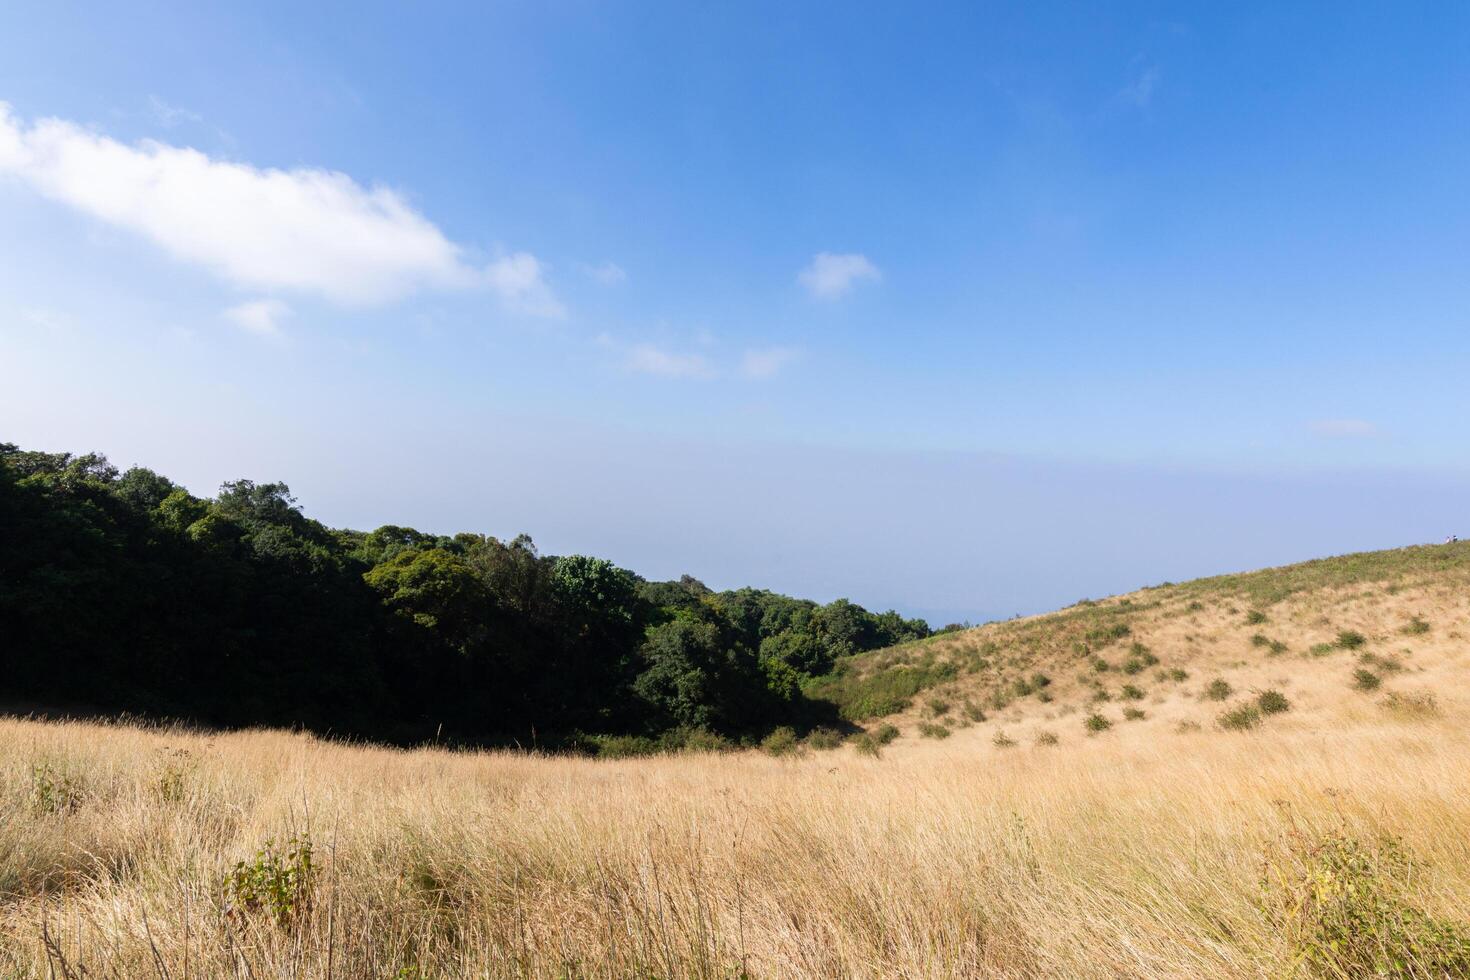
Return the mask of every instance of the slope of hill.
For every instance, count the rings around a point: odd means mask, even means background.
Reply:
[[[866,738],[773,741],[768,752],[691,753],[616,760],[345,745],[272,730],[206,735],[168,729],[0,719],[0,976],[595,977],[1470,977],[1470,544],[1359,555],[1154,589],[851,658],[815,688],[871,729]],[[886,724],[902,733],[884,746],[874,736]]]
[[[1002,622],[848,658],[830,675],[810,683],[808,692],[834,702],[845,717],[871,727],[880,720],[903,728],[921,725],[932,735],[969,730],[986,739],[1083,736],[1092,727],[1130,725],[1145,735],[1217,724],[1223,712],[1245,708],[1235,724],[1337,725],[1371,714],[1384,702],[1401,711],[1461,710],[1470,694],[1466,637],[1470,637],[1470,542],[1335,557],[1284,567],[1155,587],[1099,601],[1086,600],[1056,613]],[[1258,719],[1247,710],[1268,690],[1282,694],[1290,709],[1274,698]]]

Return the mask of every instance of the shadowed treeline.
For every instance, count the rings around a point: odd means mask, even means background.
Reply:
[[[200,499],[146,468],[119,473],[104,457],[28,452],[0,443],[0,666],[12,701],[42,707],[76,705],[226,726],[288,725],[399,742],[497,743],[596,749],[617,735],[621,750],[699,743],[759,736],[778,726],[812,727],[832,711],[803,697],[800,684],[846,655],[929,635],[927,624],[837,601],[824,606],[751,588],[715,593],[693,578],[652,583],[602,558],[541,556],[526,535],[507,542],[479,534],[435,535],[390,525],[369,533],[331,529],[301,513],[284,484],[226,483],[214,499]]]

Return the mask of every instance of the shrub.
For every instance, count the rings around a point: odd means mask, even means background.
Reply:
[[[962,704],[962,711],[964,715],[969,721],[978,723],[986,720],[986,715],[979,705],[967,698]]]
[[[1261,693],[1256,700],[1257,705],[1263,714],[1269,715],[1286,712],[1290,709],[1290,701],[1280,692],[1273,689]]]
[[[1197,612],[1201,611],[1205,608],[1202,602],[1195,600],[1187,604],[1185,608],[1185,612]]]
[[[1246,617],[1246,624],[1255,625],[1267,622],[1268,618],[1265,613],[1259,610],[1251,610]]]
[[[729,738],[702,728],[684,728],[671,733],[671,741],[677,749],[687,752],[720,752],[732,750],[736,746]]]
[[[661,749],[660,743],[651,737],[635,735],[604,735],[592,737],[592,745],[599,758],[629,758],[656,755]]]
[[[943,739],[950,736],[951,730],[943,725],[926,722],[919,724],[919,731],[922,737],[934,739]]]
[[[316,870],[313,860],[313,848],[310,836],[304,834],[290,838],[282,847],[277,848],[272,840],[268,840],[251,861],[239,861],[223,881],[227,911],[233,913],[264,911],[279,925],[285,925],[309,908],[312,886]]]
[[[1210,682],[1206,689],[1206,695],[1210,700],[1217,701],[1223,701],[1230,697],[1233,692],[1232,686],[1226,680],[1218,678]]]
[[[1049,731],[1042,731],[1037,734],[1035,741],[1037,746],[1048,747],[1059,745],[1060,738],[1054,733]]]
[[[900,736],[900,730],[895,726],[890,723],[884,723],[875,730],[874,735],[880,745],[888,745]]]
[[[959,669],[953,662],[923,666],[896,665],[862,676],[849,671],[841,672],[834,669],[833,673],[803,683],[803,692],[809,698],[828,701],[837,705],[842,718],[849,721],[860,721],[892,714],[907,708],[919,692],[958,677]]]
[[[1366,652],[1359,655],[1359,662],[1386,673],[1395,673],[1403,671],[1405,668],[1402,662],[1395,656],[1380,657],[1370,652]]]
[[[1354,671],[1353,687],[1358,690],[1366,692],[1378,689],[1381,684],[1380,676],[1367,669],[1360,668]]]
[[[992,739],[992,744],[998,748],[1010,748],[1015,746],[1017,742],[1008,736],[1002,731],[997,731]]]
[[[1113,726],[1110,720],[1098,713],[1093,713],[1086,718],[1083,725],[1089,734],[1095,734],[1107,731]]]
[[[1177,734],[1185,734],[1201,731],[1201,725],[1197,722],[1190,720],[1184,720],[1177,723],[1174,729]]]
[[[1107,645],[1112,642],[1125,638],[1131,634],[1131,629],[1127,624],[1119,623],[1109,627],[1102,627],[1088,631],[1084,636],[1084,641],[1091,646],[1098,647]]]
[[[1123,685],[1121,692],[1123,697],[1128,700],[1142,700],[1146,693],[1141,689],[1131,684]]]
[[[1380,702],[1383,708],[1391,713],[1407,718],[1422,718],[1436,716],[1439,712],[1437,700],[1432,693],[1424,691],[1411,693],[1391,692]]]
[[[876,758],[881,756],[881,744],[870,732],[861,732],[851,736],[850,741],[858,754]]]
[[[1339,649],[1337,645],[1333,643],[1318,643],[1311,646],[1308,652],[1313,657],[1322,657],[1334,653]]]
[[[1335,646],[1342,649],[1351,650],[1360,648],[1366,644],[1367,639],[1362,633],[1352,630],[1343,630],[1338,633],[1335,640]]]
[[[1189,675],[1187,671],[1181,668],[1173,668],[1168,671],[1168,679],[1175,682],[1182,682],[1188,679]]]
[[[1407,635],[1422,635],[1429,632],[1431,627],[1429,623],[1418,615],[1414,615],[1410,620],[1402,629],[1402,632]]]
[[[1253,729],[1259,725],[1262,717],[1260,709],[1252,704],[1243,704],[1222,713],[1218,719],[1220,727],[1228,731],[1243,731]]]
[[[1144,710],[1130,706],[1124,708],[1124,716],[1125,720],[1141,720],[1145,718],[1146,714]]]
[[[842,744],[843,738],[841,734],[832,728],[817,728],[808,733],[805,741],[807,746],[813,749],[823,751],[835,749]]]
[[[1104,659],[1100,657],[1095,657],[1092,661],[1092,667],[1095,672],[1106,672],[1111,669],[1110,664]]]
[[[1250,639],[1251,645],[1255,647],[1268,647],[1271,643],[1271,639],[1259,632],[1252,635]]]
[[[803,747],[797,738],[795,731],[786,725],[775,729],[762,740],[760,744],[761,749],[771,755],[779,757],[788,755],[799,754]]]
[[[937,717],[945,715],[949,713],[952,707],[949,701],[938,697],[933,697],[928,700],[927,705],[930,712],[933,716]]]
[[[1030,679],[1030,684],[1033,689],[1038,691],[1050,686],[1052,682],[1051,678],[1047,675],[1040,672],[1035,672]]]
[[[1294,832],[1268,856],[1265,877],[1265,911],[1274,929],[1286,939],[1294,960],[1310,975],[1335,978],[1362,977],[1391,978],[1470,977],[1470,934],[1463,925],[1430,917],[1408,901],[1410,880],[1418,869],[1400,839],[1385,836],[1369,844],[1339,832],[1312,841]]]

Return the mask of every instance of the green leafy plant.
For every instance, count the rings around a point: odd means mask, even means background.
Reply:
[[[1367,639],[1362,633],[1352,630],[1343,630],[1338,633],[1335,639],[1335,646],[1341,649],[1352,650],[1360,648],[1367,643]]]
[[[1098,734],[1109,730],[1112,726],[1112,722],[1104,716],[1097,713],[1093,713],[1084,720],[1084,727],[1089,734]]]
[[[951,730],[944,725],[925,722],[919,724],[919,732],[922,737],[934,739],[941,739],[948,738],[951,734]]]
[[[81,780],[72,774],[57,769],[47,762],[32,766],[30,801],[32,810],[41,813],[65,813],[78,809],[86,796]]]
[[[279,847],[269,839],[250,861],[239,861],[223,881],[227,913],[234,914],[261,912],[266,914],[279,925],[286,925],[303,914],[310,906],[312,886],[317,869],[313,857],[313,845],[309,835],[303,834],[292,837]]]
[[[1121,690],[1122,697],[1127,700],[1140,700],[1144,698],[1145,692],[1136,686],[1131,684],[1126,684]]]
[[[1233,692],[1233,688],[1228,682],[1223,679],[1218,678],[1210,682],[1205,691],[1206,697],[1214,701],[1223,701],[1229,698]]]
[[[1143,720],[1146,716],[1145,710],[1130,706],[1124,708],[1123,712],[1125,720],[1133,721],[1134,720]]]
[[[1247,624],[1254,625],[1267,622],[1268,618],[1265,613],[1259,610],[1251,610],[1246,617]]]
[[[1470,933],[1463,924],[1428,916],[1409,901],[1407,890],[1417,868],[1409,851],[1397,837],[1384,836],[1368,843],[1340,831],[1314,840],[1293,831],[1268,855],[1263,883],[1263,908],[1273,927],[1286,939],[1300,972],[1320,978],[1470,978]]]

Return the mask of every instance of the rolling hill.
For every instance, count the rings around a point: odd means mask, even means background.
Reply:
[[[1224,711],[1251,706],[1265,691],[1278,691],[1290,705],[1251,721],[1295,728],[1332,727],[1377,718],[1385,705],[1396,712],[1462,711],[1470,686],[1466,638],[1470,633],[1470,543],[1456,543],[1334,557],[1290,566],[1160,586],[1098,601],[1085,600],[1055,613],[991,624],[849,658],[808,687],[811,694],[834,702],[845,717],[871,727],[879,720],[906,729],[921,725],[940,738],[944,728],[966,744],[1004,734],[1017,739],[1086,734],[1086,720],[1096,716],[1115,728],[1126,722],[1142,738],[1217,724]]]

